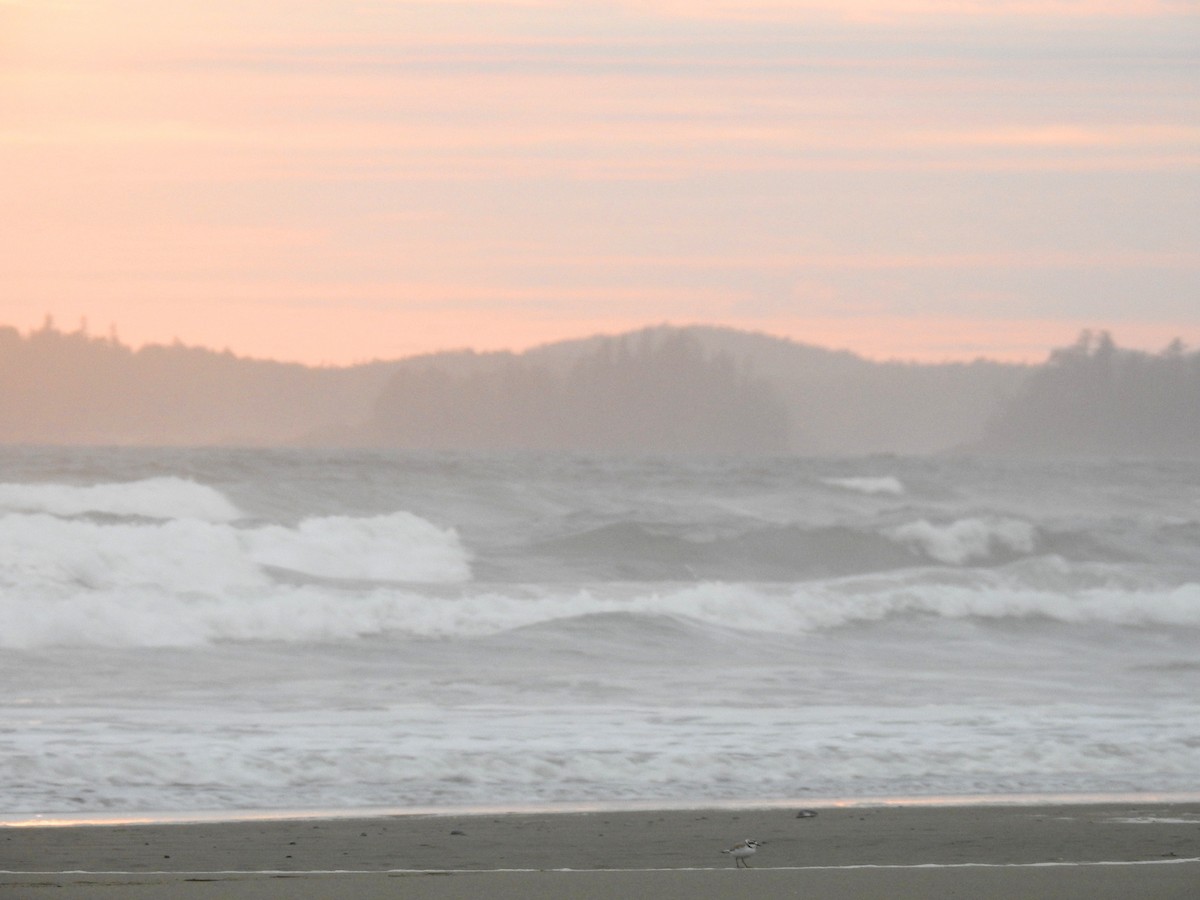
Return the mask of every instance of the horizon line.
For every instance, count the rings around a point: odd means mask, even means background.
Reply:
[[[668,321],[652,322],[620,330],[598,330],[556,339],[538,341],[521,346],[482,348],[467,345],[449,346],[393,356],[372,356],[349,362],[312,362],[239,352],[227,345],[222,348],[202,343],[190,343],[177,336],[168,341],[152,339],[135,343],[122,340],[117,323],[111,323],[107,334],[92,331],[85,315],[73,331],[60,327],[53,313],[47,313],[41,325],[28,327],[24,332],[18,325],[0,323],[0,330],[11,330],[25,341],[39,334],[52,333],[64,337],[82,337],[90,341],[104,342],[134,353],[153,348],[176,348],[231,356],[241,361],[269,363],[315,369],[347,369],[458,354],[520,356],[553,346],[607,339],[618,339],[657,330],[726,332],[763,338],[832,354],[848,354],[869,363],[931,366],[968,364],[978,362],[998,365],[1036,367],[1045,364],[1055,351],[1075,345],[1090,335],[1109,335],[1118,349],[1139,350],[1119,344],[1111,327],[1084,327],[1077,329],[1075,341],[1047,346],[1040,361],[1007,358],[982,352],[937,360],[924,359],[898,354],[872,354],[846,346],[837,346],[802,340],[787,334],[729,324],[698,321],[682,324]],[[1179,335],[1174,341],[1186,343]]]

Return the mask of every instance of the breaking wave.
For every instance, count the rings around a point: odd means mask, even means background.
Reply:
[[[105,483],[88,486],[37,483],[31,484],[0,484],[0,512],[46,513],[57,516],[76,516],[93,513],[121,516],[135,516],[162,520],[189,518],[212,522],[230,522],[242,517],[242,513],[219,491],[187,479],[175,477],[158,477],[129,482]]]
[[[636,800],[770,799],[1028,791],[1193,790],[1199,755],[1195,646],[1200,634],[1200,471],[1194,466],[997,464],[951,459],[676,461],[302,451],[142,450],[7,450],[0,494],[0,663],[10,684],[0,776],[4,809],[37,811],[478,804]]]
[[[262,578],[209,591],[107,585],[34,601],[5,597],[5,618],[15,624],[0,637],[2,647],[97,645],[104,646],[196,646],[226,641],[339,642],[371,636],[470,639],[531,627],[569,628],[580,652],[588,652],[588,641],[613,641],[611,630],[575,627],[588,617],[617,615],[631,636],[645,629],[647,620],[660,617],[707,628],[771,636],[806,634],[879,622],[896,617],[925,616],[943,620],[1046,621],[1083,626],[1200,628],[1200,583],[1161,589],[1090,588],[1069,593],[1014,584],[1001,577],[957,582],[902,579],[888,586],[853,579],[786,588],[760,584],[695,584],[654,591],[632,586],[623,591],[607,586],[561,590],[508,587],[353,589],[324,584],[281,585]]]
[[[599,578],[747,580],[795,580],[891,570],[931,564],[951,566],[996,565],[1043,551],[1038,531],[1030,522],[1006,517],[969,517],[941,523],[920,519],[898,525],[866,528],[837,525],[818,527],[754,524],[744,530],[721,534],[652,523],[621,522],[542,542],[536,549],[561,565]]]
[[[828,478],[822,479],[823,483],[831,486],[869,495],[883,494],[896,496],[903,495],[906,491],[904,484],[894,476],[862,476],[858,477]]]
[[[935,524],[923,518],[892,529],[888,533],[892,539],[915,548],[933,560],[950,565],[959,565],[1011,555],[1028,555],[1036,550],[1037,530],[1028,522],[1011,518],[988,517],[959,519],[945,524]]]

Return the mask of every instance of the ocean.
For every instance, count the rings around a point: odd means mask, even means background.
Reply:
[[[1200,768],[1200,463],[1018,462],[962,458],[668,459],[244,449],[0,448],[0,452],[0,812],[4,817],[325,810],[563,807],[795,802],[1196,792]]]

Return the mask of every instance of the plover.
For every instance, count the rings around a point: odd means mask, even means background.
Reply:
[[[759,846],[762,846],[763,842],[752,840],[746,840],[731,848],[723,850],[723,853],[731,855],[735,860],[735,867],[744,867],[749,868],[748,857],[754,854]]]

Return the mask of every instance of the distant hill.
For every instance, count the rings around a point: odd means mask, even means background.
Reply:
[[[692,346],[692,363],[698,367],[697,357],[707,357],[758,397],[752,407],[777,409],[786,451],[806,454],[935,453],[976,439],[999,407],[1017,393],[1032,367],[986,361],[932,365],[872,362],[847,351],[830,350],[768,335],[712,326],[657,326],[618,336],[596,336],[544,345],[519,354],[437,354],[403,361],[395,377],[397,393],[415,397],[417,372],[439,390],[478,398],[482,381],[494,376],[514,382],[538,372],[547,384],[569,381],[576,366],[586,368],[613,356],[629,359],[652,352],[648,349],[686,334]],[[780,435],[757,432],[740,436],[707,429],[712,449],[738,447],[748,452],[776,452]],[[409,418],[408,438],[423,446],[436,441],[433,413],[427,410],[420,424]],[[387,434],[398,440],[398,430],[376,420],[373,443]],[[606,400],[586,401],[576,395],[582,417],[588,408],[604,408]],[[395,401],[381,418],[408,416]],[[690,381],[696,390],[711,383],[697,370]],[[525,428],[531,442],[541,447],[548,438]],[[479,433],[461,437],[471,446],[479,446]],[[626,392],[624,406],[632,410],[636,398]],[[726,417],[731,429],[738,421],[731,408]],[[644,383],[647,400],[653,395],[653,384]],[[640,446],[652,447],[655,441],[643,436]],[[653,379],[649,365],[641,371],[645,379]],[[461,420],[475,417],[446,415],[468,428]],[[547,398],[547,410],[559,402]],[[504,404],[496,397],[492,406]],[[520,394],[528,397],[529,385]]]
[[[346,368],[320,368],[251,359],[184,345],[150,346],[134,351],[114,339],[57,331],[49,320],[43,328],[23,336],[12,328],[0,328],[0,442],[33,444],[266,445],[289,443],[320,429],[331,433],[364,420],[393,367],[382,363]]]
[[[988,454],[1195,455],[1200,442],[1200,357],[1177,344],[1157,355],[1118,349],[1107,335],[1085,335],[1075,346],[1054,351],[1042,367],[982,361],[962,364],[882,363],[773,336],[708,326],[657,326],[625,334],[551,343],[519,354],[455,351],[347,367],[315,367],[241,358],[232,354],[176,344],[132,350],[114,339],[59,331],[49,323],[28,335],[0,327],[0,443],[191,445],[304,445],[474,449],[557,449],[633,453],[921,454],[955,450]]]
[[[948,450],[976,438],[997,410],[1020,389],[1034,367],[981,360],[968,363],[921,364],[906,362],[874,362],[845,350],[830,350],[760,334],[717,328],[701,328],[696,331],[707,348],[718,349],[745,364],[776,388],[790,413],[789,445],[795,452],[817,455],[884,453],[925,454]]]
[[[464,370],[460,357],[440,362],[436,357],[419,367],[403,367],[390,377],[360,438],[372,445],[498,449],[580,450],[622,453],[788,453],[788,411],[773,386],[724,353],[708,353],[694,332],[674,329],[544,347],[519,356],[495,354]]]
[[[1046,364],[1034,372],[1023,388],[994,418],[972,450],[1009,455],[1180,458],[1200,458],[1200,351],[1188,352],[1178,339],[1160,354],[1118,348],[1108,332],[1084,332],[1074,346],[1054,351]]]

